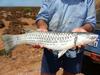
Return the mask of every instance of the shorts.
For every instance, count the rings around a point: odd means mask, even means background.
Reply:
[[[62,57],[58,58],[57,55],[53,54],[52,51],[50,51],[46,49],[44,49],[44,51],[42,59],[41,72],[42,73],[48,73],[52,74],[56,73],[59,69],[59,68],[63,68],[64,70],[64,71],[72,73],[76,74],[74,73],[80,73],[81,71],[82,60],[83,56],[83,52],[79,53],[78,53],[76,58],[70,58],[68,57],[64,54]]]

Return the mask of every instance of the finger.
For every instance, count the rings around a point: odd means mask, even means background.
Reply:
[[[32,45],[33,48],[41,48],[41,46],[39,45]]]
[[[73,32],[88,32],[86,30],[81,27],[80,28],[76,28],[71,31]]]
[[[50,51],[52,51],[52,49],[48,48],[46,48]]]
[[[76,46],[76,49],[79,50],[81,49],[79,48],[84,48],[86,46],[82,45]]]
[[[39,45],[32,45],[33,48],[44,48],[44,46],[42,45],[37,44]]]
[[[85,45],[82,41],[78,46],[80,48]]]
[[[81,48],[85,48],[85,45],[82,45]]]
[[[37,31],[47,32],[49,30],[45,29],[37,29]]]
[[[79,49],[83,46],[81,45],[79,45],[78,48]]]

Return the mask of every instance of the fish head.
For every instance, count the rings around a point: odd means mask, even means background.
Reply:
[[[98,39],[98,35],[96,34],[88,34],[86,35],[87,39],[86,37],[87,40],[92,42],[93,40],[93,42],[97,40]]]
[[[84,45],[92,43],[96,41],[97,39],[98,41],[98,35],[97,34],[89,33],[85,33],[78,35],[77,41],[77,45]]]

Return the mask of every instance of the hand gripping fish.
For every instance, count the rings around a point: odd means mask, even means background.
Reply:
[[[98,36],[97,34],[89,33],[83,33],[69,32],[65,33],[53,32],[31,32],[27,33],[18,35],[4,35],[2,36],[5,46],[5,51],[7,52],[17,46],[18,45],[27,43],[25,44],[38,45],[45,47],[49,49],[52,49],[53,51],[57,50],[58,52],[58,58],[62,56],[67,50],[79,45],[83,45],[91,43],[95,41],[97,41],[95,40],[99,37]]]

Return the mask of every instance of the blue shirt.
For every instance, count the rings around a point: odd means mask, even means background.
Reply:
[[[43,0],[43,3],[41,7],[40,11],[37,16],[36,20],[42,19],[46,21],[48,25],[48,29],[52,31],[61,32],[70,32],[75,28],[79,27],[85,24],[86,23],[90,23],[94,28],[96,24],[96,17],[95,4],[95,0]]]

